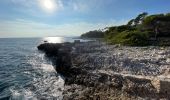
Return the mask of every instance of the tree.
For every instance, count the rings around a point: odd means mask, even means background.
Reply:
[[[134,24],[134,20],[136,19],[132,19],[126,24],[129,26],[133,26]]]
[[[147,12],[143,12],[143,13],[138,15],[134,20],[134,25],[136,26],[140,24],[142,24],[142,23],[144,19],[148,14]]]
[[[95,31],[90,31],[85,33],[80,36],[83,38],[104,38],[104,32],[103,32],[100,30],[93,30]]]
[[[158,14],[156,15],[151,15],[145,18],[143,22],[143,24],[146,30],[153,31],[155,35],[155,40],[156,40],[158,35],[163,36],[164,36],[168,33],[170,33],[169,30],[170,21],[170,17],[167,13],[166,15],[162,14]]]
[[[134,19],[131,19],[127,24],[127,26],[135,26],[135,27],[141,24],[142,24],[143,21],[148,14],[147,12],[144,12],[140,14]]]

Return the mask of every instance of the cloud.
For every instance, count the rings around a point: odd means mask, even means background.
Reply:
[[[83,0],[68,0],[68,1],[70,5],[70,7],[71,5],[74,11],[86,12],[97,9],[101,9],[103,7],[108,6],[112,6],[109,4],[112,4],[118,0],[87,0],[89,1]]]
[[[55,36],[78,36],[83,33],[88,31],[102,29],[109,26],[125,24],[128,21],[124,20],[117,21],[115,20],[110,20],[109,22],[105,23],[95,23],[81,22],[65,24],[58,25],[54,25],[44,24],[44,23],[27,20],[21,19],[16,19],[18,20],[8,21],[1,21],[0,26],[1,27],[0,34],[1,37],[38,37]]]
[[[85,4],[81,2],[72,2],[72,6],[74,11],[79,11],[83,12],[89,10],[89,7]]]

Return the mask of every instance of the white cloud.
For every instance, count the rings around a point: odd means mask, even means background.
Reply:
[[[84,12],[85,11],[89,10],[89,7],[85,4],[80,3],[82,2],[75,2],[73,3],[72,4],[73,10],[78,11]]]
[[[71,7],[72,5],[73,10],[83,12],[87,12],[91,10],[100,9],[100,11],[102,7],[108,5],[117,1],[118,0],[87,0],[89,1],[83,0],[68,0],[70,4]]]
[[[117,21],[113,20],[108,21],[110,22],[104,23],[94,23],[82,22],[66,24],[57,25],[53,25],[45,24],[40,22],[28,21],[30,20],[16,19],[18,20],[8,21],[1,21],[0,26],[0,36],[3,37],[38,37],[55,36],[78,36],[83,33],[88,31],[102,29],[109,26],[125,24],[128,21],[124,20]]]

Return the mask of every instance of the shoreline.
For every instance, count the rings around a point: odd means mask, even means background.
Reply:
[[[71,99],[109,99],[113,98],[131,99],[135,99],[148,98],[153,99],[166,98],[166,99],[170,98],[168,93],[170,93],[170,71],[168,66],[170,66],[170,47],[161,48],[163,47],[130,47],[111,45],[107,45],[102,42],[87,42],[83,43],[79,43],[73,43],[53,44],[43,45],[47,48],[43,50],[48,55],[53,58],[53,63],[55,62],[57,72],[58,72],[65,76],[65,89],[63,93],[64,100]]]

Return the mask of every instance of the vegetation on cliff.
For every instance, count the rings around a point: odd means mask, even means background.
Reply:
[[[93,30],[95,31],[90,31],[85,33],[81,35],[81,38],[103,38],[104,36],[104,32],[103,32],[100,30]]]
[[[149,14],[145,12],[141,14],[140,14],[135,18],[130,20],[126,25],[116,26],[108,27],[107,26],[106,31],[102,32],[103,31],[91,31],[84,34],[80,37],[92,38],[90,37],[96,38],[100,37],[105,38],[105,39],[108,43],[115,44],[120,44],[125,45],[136,46],[153,45],[151,44],[158,45],[170,45],[170,13],[164,14],[147,15]]]

